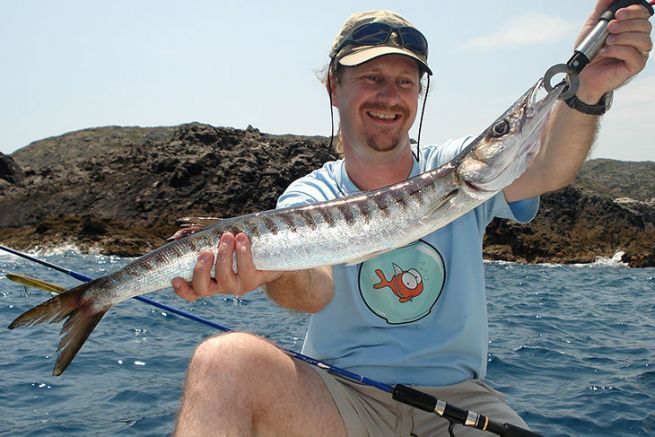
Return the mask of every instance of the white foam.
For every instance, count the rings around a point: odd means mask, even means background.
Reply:
[[[515,266],[531,265],[543,267],[560,267],[565,264],[549,263],[531,263],[519,262],[500,260],[483,260],[484,264],[491,264],[499,266],[503,266],[511,268]]]
[[[629,265],[621,260],[626,253],[623,251],[617,251],[611,258],[603,257],[597,257],[595,262],[591,265],[597,265],[617,267],[626,267]]]
[[[92,255],[99,257],[107,257],[101,254],[101,247],[97,245],[90,246],[84,251],[73,242],[66,242],[62,244],[54,246],[44,246],[44,247],[37,245],[23,252],[33,256],[55,256],[68,254],[79,255],[85,254]],[[6,252],[0,251],[0,256],[3,256]],[[11,256],[17,256],[12,254],[7,254]],[[114,262],[113,260],[109,262]]]
[[[29,252],[29,254],[37,256],[52,256],[61,255],[69,253],[77,254],[81,254],[82,252],[77,245],[73,243],[68,242],[57,246],[42,247],[38,246],[33,247]]]

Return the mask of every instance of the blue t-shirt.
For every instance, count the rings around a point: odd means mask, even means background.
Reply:
[[[486,227],[494,217],[510,218],[520,222],[527,222],[535,216],[539,202],[537,198],[507,204],[502,192],[446,226],[409,245],[378,256],[357,265],[334,265],[335,297],[321,311],[311,316],[302,352],[331,364],[389,384],[399,383],[428,386],[442,386],[485,376],[488,345],[488,327],[482,253],[482,241]],[[323,167],[292,183],[278,200],[278,208],[309,204],[345,196],[360,191],[347,175],[343,159],[326,163]],[[437,167],[448,161],[472,139],[468,137],[449,141],[442,145],[421,147],[420,162],[414,162],[410,177]]]

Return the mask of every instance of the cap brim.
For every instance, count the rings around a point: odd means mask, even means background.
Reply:
[[[387,46],[383,45],[381,46],[359,46],[356,51],[339,58],[338,62],[342,65],[347,66],[356,66],[381,56],[391,54],[398,54],[407,56],[417,60],[430,75],[432,75],[432,71],[423,59],[411,51],[400,47]]]

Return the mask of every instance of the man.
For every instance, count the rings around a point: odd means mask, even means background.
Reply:
[[[442,399],[502,421],[528,427],[504,402],[503,396],[482,382],[486,368],[487,327],[481,247],[484,228],[495,215],[528,222],[538,210],[538,195],[564,186],[574,178],[594,139],[600,118],[560,102],[554,111],[538,157],[521,177],[486,203],[415,244],[382,255],[357,266],[338,265],[293,272],[258,271],[253,267],[248,236],[224,234],[219,244],[217,260],[208,252],[200,255],[191,284],[177,277],[172,284],[178,296],[191,300],[220,293],[241,295],[261,285],[277,304],[313,314],[302,352],[384,382],[416,385]],[[393,401],[387,393],[336,379],[329,374],[292,359],[270,342],[250,334],[232,333],[211,338],[198,346],[191,359],[176,431],[179,435],[310,435],[314,436],[405,435],[447,435],[447,421]],[[293,183],[277,203],[281,207],[306,204],[393,184],[443,163],[464,146],[466,139],[413,151],[408,133],[417,116],[421,76],[431,73],[427,62],[427,42],[409,22],[389,11],[372,11],[351,16],[337,36],[331,52],[328,92],[341,117],[340,136],[344,157]],[[581,74],[577,99],[587,105],[601,105],[606,95],[643,69],[652,46],[647,11],[638,5],[619,10],[609,28],[611,35],[596,59]],[[581,33],[585,35],[612,1],[600,0]],[[480,431],[460,428],[456,435],[480,435]],[[379,300],[380,293],[390,294],[392,306]],[[232,271],[232,255],[236,254],[237,272]],[[409,305],[427,297],[419,308]],[[217,280],[209,274],[215,264]]]

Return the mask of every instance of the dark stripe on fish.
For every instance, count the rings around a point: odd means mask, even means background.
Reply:
[[[183,247],[188,244],[188,240],[192,240],[188,238],[185,240],[181,240],[185,243],[180,242],[180,244],[170,245],[167,252],[173,252],[174,256],[171,257],[172,259],[176,257],[182,257],[184,254],[182,250]]]
[[[351,208],[349,204],[338,204],[340,205],[336,205],[337,209],[344,218],[347,224],[351,225],[355,223],[356,219],[354,212]]]
[[[407,194],[407,198],[422,203],[425,193],[425,184],[415,183],[409,182],[405,191]]]
[[[265,228],[275,235],[279,232],[279,228],[276,222],[271,217],[265,216],[263,217],[262,218],[262,222]]]
[[[388,205],[388,200],[385,192],[372,197],[372,199],[371,199],[379,211],[381,211],[384,216],[387,217],[389,216]]]
[[[371,215],[371,206],[368,202],[367,199],[363,199],[356,202],[354,202],[354,205],[357,209],[360,214],[364,219],[364,222],[367,223],[369,222]]]
[[[251,219],[247,220],[245,220],[242,224],[245,230],[247,235],[250,237],[257,237],[261,234],[258,226],[257,225],[257,221],[255,221]]]
[[[322,217],[323,219],[328,225],[333,226],[335,223],[334,217],[330,214],[328,210],[322,206],[317,206],[316,209]]]
[[[186,242],[188,247],[189,247],[194,251],[198,250],[197,249],[196,240],[194,239],[187,239]],[[181,253],[177,253],[178,256],[181,256]]]
[[[407,205],[408,205],[407,198],[406,194],[403,191],[399,190],[389,190],[389,195],[394,203],[398,204],[402,209],[406,209]]]
[[[309,228],[313,230],[316,229],[316,223],[312,214],[310,210],[302,209],[298,211],[299,216],[301,217]]]
[[[227,232],[231,233],[233,235],[244,232],[244,229],[241,223],[237,223],[227,228],[226,231]]]
[[[287,212],[285,211],[275,216],[277,217],[282,221],[287,228],[295,232],[297,228],[296,224],[293,219],[292,212]]]

